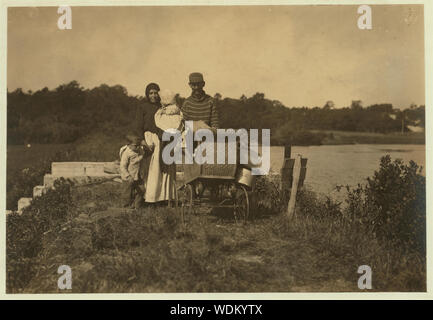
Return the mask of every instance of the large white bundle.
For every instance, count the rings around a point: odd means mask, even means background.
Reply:
[[[172,132],[176,130],[181,131],[183,115],[179,108],[175,104],[164,107],[160,108],[155,114],[155,122],[156,126],[165,131]]]

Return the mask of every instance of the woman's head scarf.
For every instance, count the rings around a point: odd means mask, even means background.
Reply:
[[[154,83],[149,83],[146,87],[145,91],[146,99],[147,97],[148,101],[150,101],[149,96],[150,90],[154,89],[155,90],[160,91],[160,86],[159,88],[158,84]],[[159,101],[158,102],[159,104]]]

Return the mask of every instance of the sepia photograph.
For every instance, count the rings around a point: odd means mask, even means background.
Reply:
[[[190,4],[106,3],[69,6],[61,4],[37,5],[7,4],[6,83],[1,83],[7,99],[1,115],[6,118],[6,252],[6,294],[203,293],[328,293],[427,292],[426,209],[426,103],[425,10],[423,3],[405,4],[288,4],[198,5]],[[189,312],[178,305],[173,314]]]

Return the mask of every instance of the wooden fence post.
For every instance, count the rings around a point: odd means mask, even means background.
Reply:
[[[284,156],[282,168],[280,170],[280,190],[282,194],[286,197],[286,195],[288,196],[287,192],[289,188],[289,181],[291,181],[292,177],[293,163],[291,163],[291,151],[291,145],[285,145],[284,148]]]
[[[293,171],[293,176],[291,192],[287,211],[287,215],[289,219],[292,219],[295,211],[296,202],[296,198],[301,171],[301,156],[302,155],[298,154],[295,159],[295,161]]]
[[[288,159],[291,158],[291,145],[285,145],[284,148],[284,159]]]

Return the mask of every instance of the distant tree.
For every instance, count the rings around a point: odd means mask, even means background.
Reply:
[[[334,108],[334,102],[332,100],[328,100],[323,107],[324,110],[330,110]]]
[[[360,100],[352,100],[351,107],[352,110],[358,110],[362,109],[362,101]]]
[[[423,105],[421,106],[411,105],[410,108],[405,110],[406,119],[408,122],[408,124],[414,125],[418,125],[422,127],[425,127],[425,106]]]
[[[23,90],[21,89],[23,88],[17,88],[17,89],[12,92],[12,93],[17,95],[22,94],[24,94]]]
[[[274,107],[284,107],[283,103],[282,103],[278,100],[273,100],[273,102],[272,102]]]
[[[253,95],[252,99],[257,100],[264,100],[265,96],[264,93],[261,93],[257,92],[257,93]]]
[[[120,85],[110,86],[105,84],[89,89],[84,88],[75,80],[51,90],[46,87],[31,93],[25,92],[19,88],[11,92],[7,90],[7,140],[9,144],[32,143],[64,143],[73,142],[94,133],[116,137],[124,135],[124,131],[129,129],[137,108],[144,97],[128,95],[126,88]],[[280,143],[298,138],[304,142],[312,138],[307,135],[294,139],[294,132],[314,130],[337,130],[379,132],[398,132],[407,125],[416,125],[425,126],[425,106],[412,106],[400,112],[390,104],[375,104],[363,109],[361,100],[353,100],[351,107],[333,109],[333,101],[329,99],[322,108],[293,107],[288,109],[278,100],[266,99],[264,93],[258,92],[248,99],[244,94],[238,99],[224,97],[218,92],[214,96],[217,101],[220,115],[221,128],[270,128],[272,133],[271,139]],[[176,99],[179,106],[183,104],[184,98],[176,94]],[[396,115],[394,120],[388,115]]]
[[[392,113],[393,111],[393,105],[391,104],[373,104],[375,105],[368,106],[367,109],[369,111],[379,112],[386,113]]]

